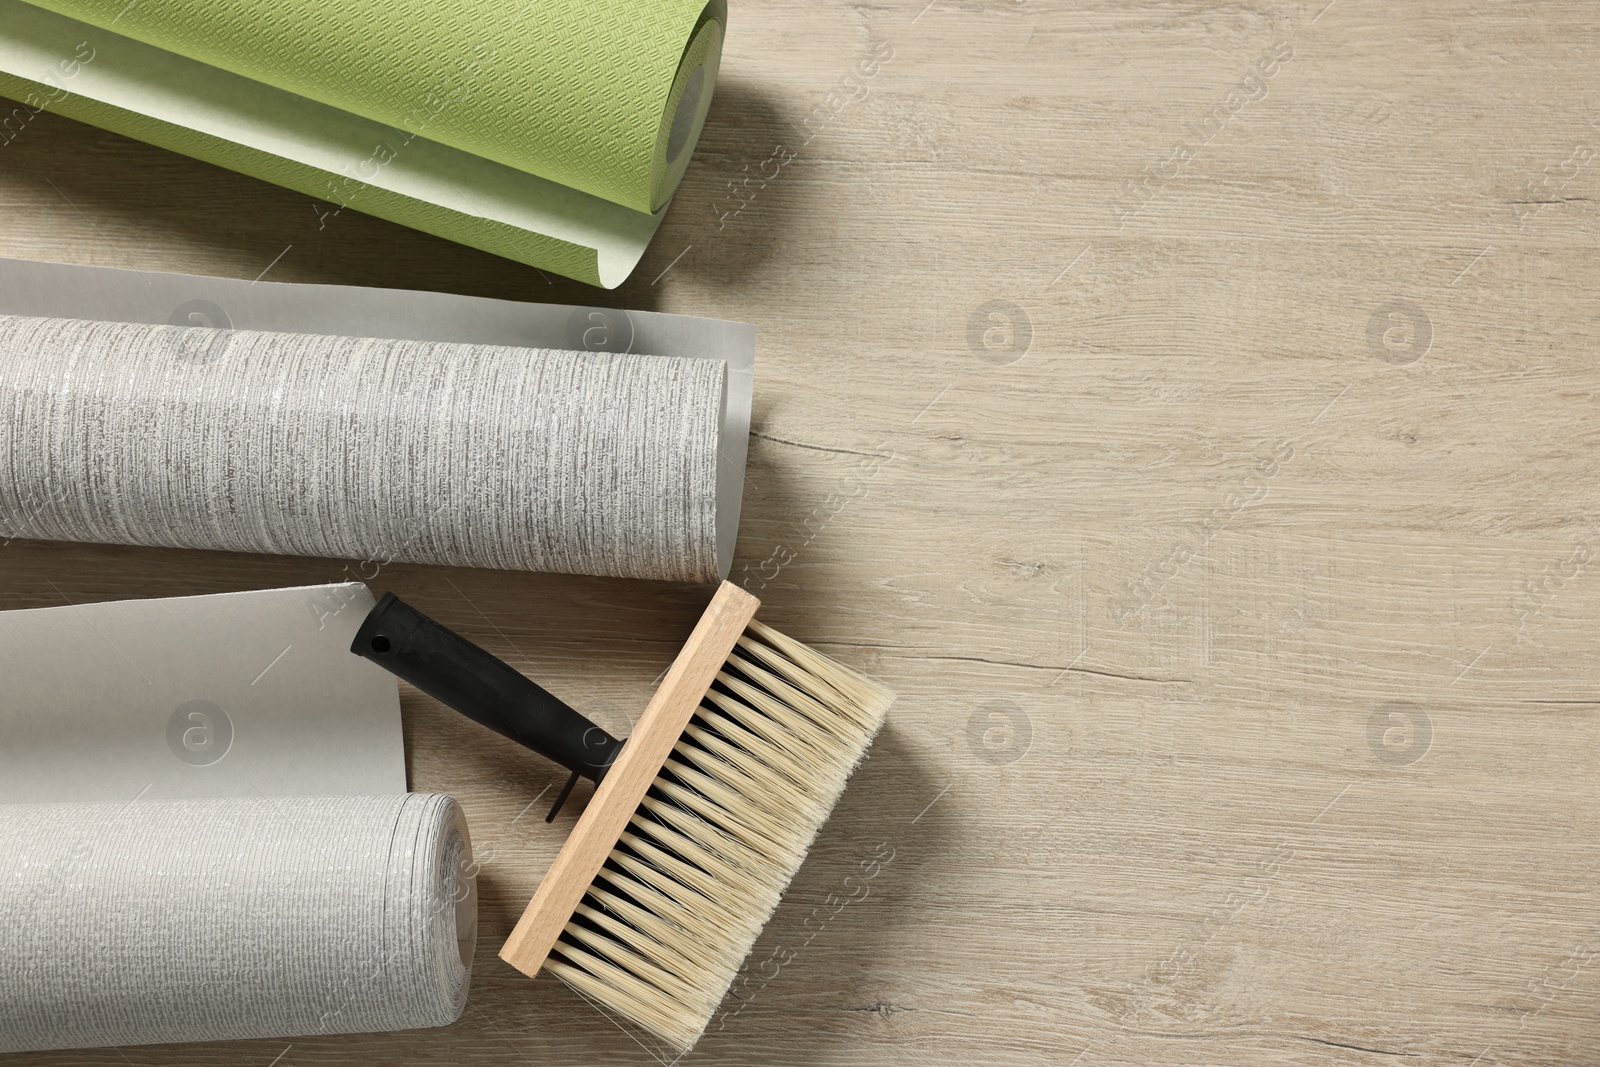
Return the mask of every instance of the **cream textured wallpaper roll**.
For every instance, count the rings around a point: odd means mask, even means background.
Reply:
[[[3,536],[232,550],[708,582],[716,580],[717,451],[727,372],[722,361],[465,344],[0,316],[0,532]]]
[[[460,810],[448,795],[403,794],[378,797],[234,799],[0,806],[0,1052],[375,1031],[446,1025],[458,1017],[466,1000],[476,928],[476,902],[467,831]]]

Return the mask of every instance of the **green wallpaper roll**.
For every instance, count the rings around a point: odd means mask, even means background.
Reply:
[[[301,190],[337,205],[376,214],[598,284],[615,285],[632,269],[687,165],[714,87],[722,40],[724,0],[137,0],[0,0],[0,89],[34,109],[47,108]]]

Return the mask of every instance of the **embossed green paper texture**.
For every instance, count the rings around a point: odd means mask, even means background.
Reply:
[[[373,214],[594,284],[616,286],[635,267],[687,165],[706,115],[720,59],[725,0],[132,0],[0,0],[0,92],[19,101],[21,116],[47,109],[298,190],[317,199],[324,222],[347,208]]]

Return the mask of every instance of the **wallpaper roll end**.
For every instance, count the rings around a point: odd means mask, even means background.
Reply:
[[[389,899],[396,902],[399,922],[393,933],[395,958],[402,961],[406,971],[423,979],[415,985],[415,999],[408,1007],[401,997],[402,1014],[396,1018],[396,1028],[423,1028],[445,1026],[457,1020],[465,1008],[470,987],[477,931],[476,869],[465,814],[452,796],[441,794],[407,794],[404,800],[391,846]],[[420,894],[407,884],[421,877],[432,883]]]
[[[703,131],[718,80],[724,35],[724,22],[708,7],[708,12],[688,44],[663,109],[652,161],[653,192],[650,210],[659,212],[672,197],[683,179]]]

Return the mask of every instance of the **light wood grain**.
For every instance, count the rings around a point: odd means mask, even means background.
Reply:
[[[305,198],[45,115],[0,150],[0,254],[233,275],[276,279],[400,286],[722,316],[759,325],[755,431],[735,579],[763,599],[762,620],[892,685],[900,700],[692,1063],[813,1065],[1542,1064],[1594,1062],[1600,1043],[1600,738],[1595,397],[1600,391],[1600,169],[1594,5],[1579,0],[1229,3],[799,2],[732,6],[725,76],[684,188],[633,281],[606,295],[346,211],[323,230]],[[576,816],[540,823],[558,772],[412,693],[404,701],[412,785],[460,797],[484,866],[475,992],[461,1022],[440,1032],[27,1056],[51,1067],[421,1064],[651,1064],[649,1054],[555,981],[533,984],[494,956]],[[708,589],[392,565],[371,579],[525,670],[615,733],[626,733],[704,607]],[[0,551],[0,606],[14,607],[338,580],[339,562],[15,542]],[[1295,54],[1169,178],[1147,178],[1284,41]],[[996,299],[1027,316],[1025,352],[1000,323],[973,315]],[[1428,351],[1412,356],[1396,300],[1427,316]],[[1130,182],[1152,194],[1124,221]]]
[[[666,761],[759,606],[759,600],[730,582],[722,583],[683,648],[673,662],[550,867],[499,953],[500,958],[531,978],[537,976],[552,949]]]

